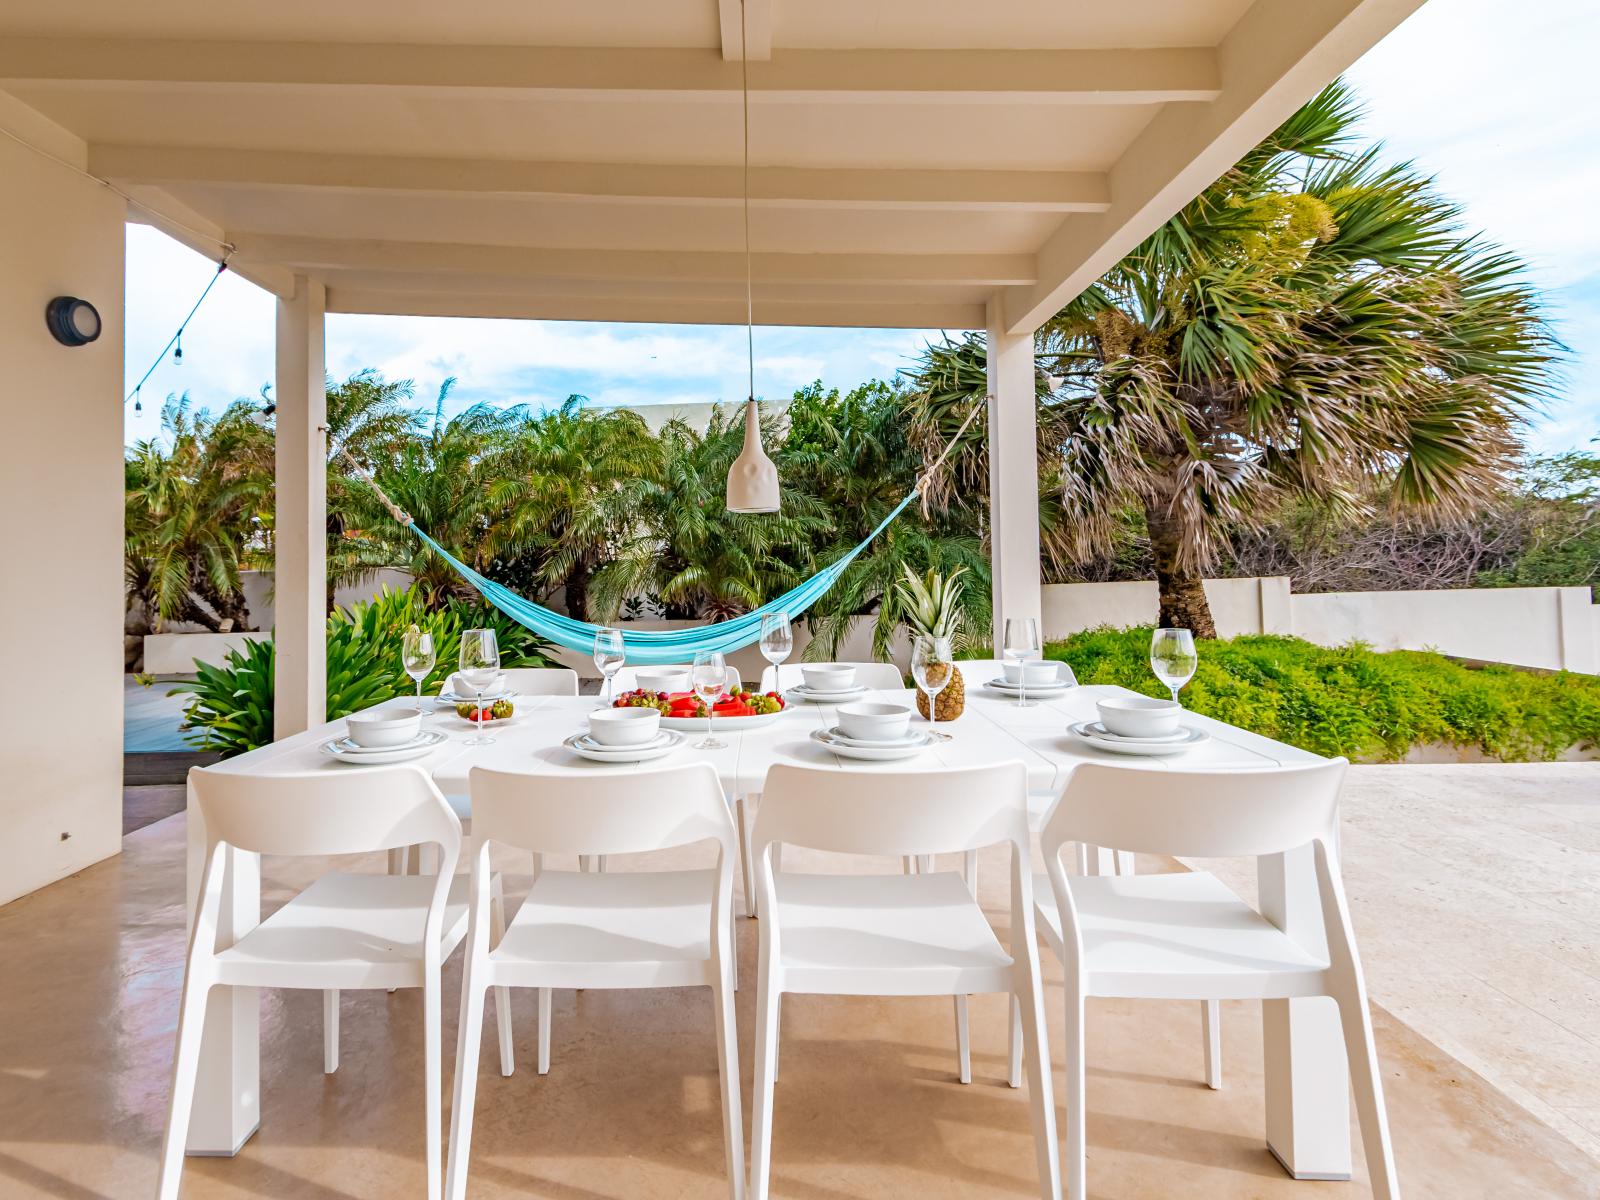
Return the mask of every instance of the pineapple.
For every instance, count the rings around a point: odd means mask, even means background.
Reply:
[[[906,622],[913,637],[924,636],[949,639],[954,647],[961,633],[962,617],[960,609],[961,588],[958,581],[966,568],[958,567],[944,577],[931,570],[921,579],[908,567],[904,567],[905,580],[896,585],[898,596],[906,612]],[[950,679],[936,695],[936,717],[939,722],[953,720],[963,715],[965,704],[965,686],[960,670],[952,664]],[[923,718],[929,718],[929,696],[918,687],[916,705]]]

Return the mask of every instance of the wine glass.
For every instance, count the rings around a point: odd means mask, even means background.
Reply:
[[[701,749],[722,749],[726,744],[712,737],[714,706],[721,696],[727,679],[727,669],[723,654],[718,651],[701,651],[695,655],[692,670],[692,682],[694,690],[706,707],[708,724],[706,737],[695,747]]]
[[[1189,629],[1169,628],[1157,628],[1153,634],[1150,651],[1150,663],[1153,673],[1171,692],[1173,703],[1179,703],[1178,695],[1181,688],[1189,682],[1197,670],[1198,658],[1192,633]]]
[[[923,635],[917,638],[912,648],[911,666],[913,678],[918,686],[928,697],[930,726],[937,724],[937,697],[953,676],[953,656],[950,639]],[[941,741],[951,740],[951,736],[934,728],[928,732],[933,739]]]
[[[1039,655],[1041,648],[1037,618],[1009,618],[1005,621],[1003,647],[1004,660],[1018,665],[1018,686],[1019,692],[1018,707],[1031,707],[1035,705],[1026,698],[1026,663]]]
[[[417,707],[421,711],[423,682],[433,669],[437,660],[436,647],[431,632],[421,629],[417,624],[411,624],[403,636],[402,651],[402,662],[405,673],[415,681],[417,689]]]
[[[484,727],[482,694],[499,677],[500,661],[495,631],[491,629],[470,629],[464,631],[461,638],[458,666],[459,673],[466,685],[474,691],[477,713],[477,733],[466,741],[468,745],[491,745],[494,739],[483,734]]]
[[[773,667],[774,688],[781,691],[780,666],[792,652],[793,639],[789,616],[786,611],[780,610],[763,615],[760,643],[761,653]]]
[[[614,628],[602,628],[597,631],[594,641],[593,660],[605,679],[605,706],[613,703],[612,687],[614,676],[625,662],[625,647],[622,631]]]

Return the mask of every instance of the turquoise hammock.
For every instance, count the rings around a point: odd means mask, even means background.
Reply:
[[[830,589],[854,559],[919,496],[915,488],[860,543],[823,570],[781,596],[749,612],[729,620],[695,628],[660,631],[623,631],[627,662],[641,666],[683,662],[703,651],[731,652],[759,640],[764,616],[782,610],[792,619],[803,613]],[[474,571],[407,519],[403,520],[423,542],[444,559],[496,609],[542,637],[568,649],[585,653],[593,652],[595,637],[601,626],[564,616],[522,597]]]

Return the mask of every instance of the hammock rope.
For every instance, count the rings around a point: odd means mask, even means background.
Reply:
[[[918,477],[912,489],[863,540],[830,565],[786,593],[746,613],[708,625],[672,630],[623,630],[623,638],[628,661],[638,665],[658,665],[681,662],[702,651],[730,652],[758,641],[765,615],[784,611],[791,620],[801,615],[833,586],[851,563],[919,496],[923,487],[946,460],[989,397],[979,400],[932,465]],[[571,650],[586,653],[593,650],[595,637],[601,626],[563,615],[525,598],[478,573],[417,527],[412,517],[387,496],[370,473],[343,445],[338,450],[370,487],[397,522],[406,527],[456,571],[492,606],[543,638]]]

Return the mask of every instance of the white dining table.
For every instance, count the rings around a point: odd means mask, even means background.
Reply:
[[[448,709],[429,712],[423,727],[447,733],[447,740],[413,764],[427,771],[446,795],[466,796],[470,771],[477,766],[544,773],[607,774],[702,762],[713,765],[730,796],[760,793],[768,770],[777,763],[866,771],[928,770],[1022,761],[1034,796],[1057,794],[1080,763],[1101,762],[1137,769],[1239,771],[1321,761],[1311,753],[1197,714],[1186,714],[1185,722],[1211,736],[1178,757],[1134,758],[1100,750],[1067,732],[1069,723],[1095,719],[1097,700],[1126,690],[1105,685],[1074,687],[1025,707],[986,685],[1000,670],[993,662],[964,663],[965,715],[945,727],[952,737],[909,759],[883,763],[841,759],[809,736],[834,722],[835,705],[794,702],[771,724],[751,730],[716,729],[721,749],[699,749],[705,724],[698,722],[678,750],[666,758],[640,764],[603,764],[581,758],[561,743],[582,728],[599,702],[595,697],[521,697],[513,721],[490,726],[491,745],[468,745],[476,730]],[[1293,1177],[1312,1179],[1348,1179],[1351,1169],[1346,1064],[1337,1013],[1331,1001],[1315,998],[1263,1003],[1266,1123],[1269,1148]],[[218,988],[209,1000],[200,1073],[187,1147],[193,1155],[233,1155],[259,1124],[259,1001],[254,989]],[[1323,944],[1319,903],[1309,848],[1260,860],[1258,902],[1263,913],[1310,948]],[[363,770],[328,757],[320,747],[345,729],[342,718],[233,758],[214,770],[260,774]],[[218,944],[228,944],[260,920],[259,856],[228,850]],[[188,812],[188,909],[193,918],[207,838],[191,790]],[[873,691],[862,698],[910,703],[913,692]],[[379,707],[412,707],[415,701],[402,697]]]

